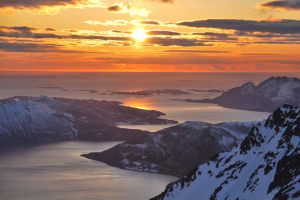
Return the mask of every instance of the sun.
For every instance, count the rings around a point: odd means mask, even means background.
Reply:
[[[142,42],[148,38],[146,37],[148,37],[146,32],[145,30],[141,28],[139,28],[135,29],[132,33],[132,38],[137,42]]]

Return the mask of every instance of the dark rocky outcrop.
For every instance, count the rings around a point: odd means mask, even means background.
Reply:
[[[249,200],[256,199],[273,199],[277,200],[288,199],[298,199],[300,195],[300,108],[288,105],[285,105],[278,109],[263,123],[258,123],[250,132],[241,145],[227,152],[223,152],[215,156],[206,163],[198,166],[190,173],[186,176],[184,176],[177,181],[168,185],[163,192],[151,200],[180,200],[187,199],[191,200],[204,199],[232,200],[241,199]]]

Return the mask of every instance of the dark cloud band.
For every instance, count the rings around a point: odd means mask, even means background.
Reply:
[[[0,37],[17,38],[21,38],[44,39],[76,39],[97,40],[110,41],[125,42],[123,43],[130,42],[134,39],[130,37],[113,36],[101,35],[77,35],[73,34],[65,35],[53,33],[43,32],[33,32],[35,29],[28,27],[12,27],[0,26]],[[197,39],[178,38],[164,37],[152,37],[147,39],[148,40],[144,42],[148,45],[171,46],[207,46],[209,45],[204,43],[204,42]],[[164,35],[168,35],[168,36],[176,34],[176,32],[166,31],[160,31],[156,34]]]
[[[0,41],[0,42],[0,49],[1,51],[10,52],[49,52],[58,51],[58,47],[57,45],[47,44],[27,43],[10,42]]]
[[[37,8],[45,6],[61,6],[72,5],[81,4],[85,4],[89,2],[88,0],[1,0],[0,3],[0,8],[6,7],[21,8]]]
[[[182,26],[184,26],[196,28],[210,28],[223,29],[239,31],[244,32],[266,32],[270,33],[289,34],[300,34],[300,21],[298,20],[292,20],[270,21],[260,21],[248,20],[226,19],[206,19],[208,20],[204,20],[186,21],[177,23],[177,25]]]
[[[294,10],[300,10],[300,0],[274,0],[276,1],[272,1],[261,4],[262,7],[270,8],[274,9],[281,8],[279,9]]]
[[[155,30],[147,32],[148,35],[161,35],[176,36],[181,35],[181,33],[173,31],[161,30]]]
[[[120,5],[116,4],[117,5],[113,5],[106,8],[108,9],[106,10],[114,12],[118,12],[122,10],[122,7]]]

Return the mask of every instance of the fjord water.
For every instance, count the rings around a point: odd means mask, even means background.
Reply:
[[[65,200],[69,199],[76,200],[121,200],[125,199],[136,200],[148,199],[163,190],[166,185],[175,179],[174,177],[156,174],[133,172],[111,167],[103,163],[86,159],[80,156],[83,153],[88,153],[94,151],[103,151],[117,144],[116,142],[90,143],[92,142],[61,142],[57,143],[44,144],[10,145],[0,145],[0,199],[7,200]]]
[[[175,178],[163,175],[128,171],[112,167],[100,162],[89,160],[79,156],[80,154],[98,151],[102,151],[111,147],[117,143],[107,142],[99,143],[77,142],[59,142],[61,143],[19,145],[0,145],[0,199],[15,200],[55,200],[64,199],[81,200],[121,200],[125,199],[136,200],[147,199],[161,192],[168,183]],[[121,101],[126,105],[139,108],[160,110],[166,114],[165,118],[176,120],[180,122],[189,121],[201,121],[215,123],[226,121],[258,121],[267,117],[268,113],[237,110],[225,108],[212,104],[204,104],[188,103],[177,99],[199,99],[216,97],[221,92],[205,91],[179,95],[163,94],[148,96],[113,95],[108,91],[132,91],[152,89],[179,89],[184,91],[216,89],[227,89],[251,81],[257,83],[275,74],[244,74],[240,73],[224,74],[180,73],[96,73],[94,74],[52,74],[20,75],[0,74],[0,98],[23,95],[28,96],[37,96],[42,95],[71,98]],[[123,125],[129,128],[138,128],[154,131],[171,125],[160,125],[156,126],[146,125],[141,126]],[[290,76],[300,77],[299,73]]]

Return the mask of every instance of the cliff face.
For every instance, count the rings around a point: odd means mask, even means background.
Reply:
[[[279,200],[284,199],[296,199],[300,197],[300,108],[286,105],[273,112],[264,123],[259,123],[251,129],[248,135],[239,146],[228,152],[224,152],[217,155],[205,164],[198,166],[187,175],[183,177],[179,180],[167,186],[165,191],[152,200],[169,200],[224,199],[233,200],[238,199],[275,199]]]

